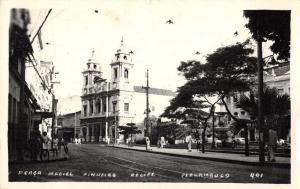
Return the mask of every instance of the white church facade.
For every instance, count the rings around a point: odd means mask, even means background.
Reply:
[[[129,123],[134,123],[142,132],[140,138],[144,136],[145,129],[146,105],[146,91],[145,87],[133,85],[134,75],[134,64],[132,60],[133,52],[128,52],[123,49],[123,39],[121,42],[121,46],[114,55],[114,59],[110,64],[110,69],[111,71],[110,78],[103,78],[100,66],[100,64],[92,58],[88,60],[86,69],[82,72],[83,76],[83,87],[81,99],[82,105],[81,107],[80,132],[81,137],[90,142],[114,141],[115,131],[115,125],[123,126]],[[171,99],[176,95],[171,90],[154,88],[149,88],[149,102],[150,116],[158,117],[169,104]],[[122,141],[123,140],[122,135],[117,135],[117,138]]]

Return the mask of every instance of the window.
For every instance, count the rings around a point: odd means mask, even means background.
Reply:
[[[245,115],[245,112],[243,111],[241,111],[241,115]]]
[[[127,60],[127,56],[122,57],[125,59],[123,60]]]
[[[237,116],[238,114],[238,112],[234,112],[234,115]]]
[[[87,105],[84,105],[83,108],[84,116],[87,116]]]
[[[278,89],[278,93],[281,94],[285,93],[284,92],[284,89]]]
[[[102,98],[102,103],[103,101],[102,105],[103,103],[103,112],[106,112],[106,98],[104,98],[106,97]]]
[[[116,113],[116,106],[117,102],[115,100],[113,103],[112,101],[113,107],[113,113]]]
[[[88,85],[88,76],[85,76],[85,85]]]
[[[118,76],[118,69],[116,68],[114,68],[114,78],[116,79]]]
[[[107,104],[108,108],[108,112],[111,112],[111,106],[110,101],[110,97],[108,97],[108,106]]]
[[[124,78],[128,79],[128,69],[125,69],[124,72]]]
[[[94,65],[94,69],[98,68],[97,67],[97,65]]]
[[[116,56],[117,60],[119,60],[119,55]]]
[[[101,109],[101,104],[99,99],[98,98],[96,105],[97,113],[100,113]]]
[[[129,103],[124,103],[124,112],[128,113],[129,111]]]
[[[89,104],[90,104],[90,115],[94,114],[93,113],[93,101],[91,100]]]

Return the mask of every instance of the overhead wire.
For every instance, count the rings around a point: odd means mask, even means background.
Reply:
[[[49,90],[52,95],[53,93],[51,89],[52,89],[52,88],[48,86],[43,78],[39,72],[36,66],[37,64],[37,63],[33,54],[31,54],[32,58],[29,56],[28,57],[29,62],[33,65],[34,69],[38,75],[40,79],[42,82],[43,86],[45,86],[48,90],[49,93]]]

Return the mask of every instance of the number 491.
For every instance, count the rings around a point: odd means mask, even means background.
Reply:
[[[262,178],[263,177],[263,173],[257,173],[259,172],[255,173],[250,173],[250,177],[253,179],[256,178]]]

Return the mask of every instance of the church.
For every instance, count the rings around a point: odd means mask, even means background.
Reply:
[[[143,86],[134,86],[133,82],[134,78],[134,64],[132,60],[133,53],[132,51],[128,52],[123,48],[123,40],[122,38],[120,47],[114,55],[114,59],[110,64],[110,78],[103,78],[99,62],[93,59],[93,55],[86,63],[86,67],[83,71],[83,81],[81,101],[80,137],[89,142],[113,142],[116,134],[118,142],[124,142],[124,135],[118,135],[118,128],[116,131],[114,127],[123,126],[134,123],[142,133],[135,136],[137,141],[141,139],[145,136],[146,103],[147,94],[146,91],[147,87]],[[153,88],[148,87],[148,111],[151,118],[158,118],[160,114],[162,114],[165,108],[169,105],[170,101],[175,95],[173,91],[165,89]]]

